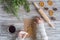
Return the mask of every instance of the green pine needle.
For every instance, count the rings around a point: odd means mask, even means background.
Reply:
[[[23,5],[25,10],[28,12],[30,12],[29,3],[27,0],[0,0],[0,1],[4,6],[4,10],[9,13],[11,13],[17,17],[19,20],[18,13],[17,15],[19,8],[19,7]]]

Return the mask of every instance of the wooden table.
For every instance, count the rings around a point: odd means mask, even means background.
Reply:
[[[8,27],[6,26],[2,26],[2,24],[9,25],[13,24],[14,25],[16,26],[17,30],[19,29],[23,29],[24,27],[24,22],[23,24],[24,20],[23,22],[24,18],[32,18],[34,16],[40,16],[37,11],[36,11],[34,6],[33,6],[31,2],[32,2],[32,1],[37,3],[38,4],[40,0],[28,0],[30,3],[30,7],[31,11],[29,13],[25,12],[25,11],[22,6],[20,8],[18,14],[20,17],[20,21],[17,20],[16,17],[15,17],[11,14],[7,14],[7,13],[3,11],[2,6],[1,4],[0,7],[0,39],[3,40],[7,40],[5,39],[10,40],[12,40],[12,36],[14,39],[15,35],[16,34],[11,34],[7,31]],[[46,7],[49,7],[47,8],[52,9],[52,7],[57,7],[59,9],[55,12],[54,13],[55,18],[56,16],[56,20],[55,21],[51,21],[55,24],[56,29],[53,29],[48,26],[47,23],[45,23],[46,31],[49,37],[49,40],[60,40],[60,2],[59,4],[60,0],[53,0],[54,4],[54,5],[50,7],[51,6],[47,6],[48,4],[47,5],[47,0],[42,0],[40,1],[44,1]],[[50,17],[48,14],[48,13],[49,12],[44,10],[45,13]],[[43,8],[42,7],[42,9],[43,9]]]

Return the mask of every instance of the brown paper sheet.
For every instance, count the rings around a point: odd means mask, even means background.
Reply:
[[[36,28],[35,24],[34,24],[32,19],[24,19],[24,26],[25,32],[26,30],[29,34],[28,38],[29,37],[31,37],[35,40],[36,36]]]

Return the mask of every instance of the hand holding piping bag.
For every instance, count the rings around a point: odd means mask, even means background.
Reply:
[[[18,34],[18,37],[22,40],[24,40],[28,34],[28,33],[24,31],[20,31]]]
[[[39,13],[45,20],[52,28],[56,28],[54,26],[51,22],[51,21],[41,8],[34,2],[33,3],[34,5],[37,9]]]

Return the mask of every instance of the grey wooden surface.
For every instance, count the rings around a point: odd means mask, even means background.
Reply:
[[[33,16],[40,16],[37,11],[35,10],[35,7],[33,6],[32,1],[35,2],[38,4],[40,0],[28,0],[30,2],[30,8],[31,10],[30,13],[27,13],[27,12],[26,13],[22,6],[20,7],[18,14],[20,18],[20,21],[17,20],[16,17],[13,16],[12,14],[8,14],[5,11],[3,11],[2,5],[0,4],[0,40],[13,40],[15,38],[15,34],[11,34],[8,32],[8,25],[10,25],[12,24],[15,25],[16,29],[19,30],[19,29],[23,29],[24,28],[24,23],[23,23],[24,21],[23,20],[24,20],[24,18],[32,18]],[[54,12],[54,16],[56,17],[57,20],[56,21],[50,21],[55,24],[55,27],[57,28],[53,29],[48,26],[47,23],[45,23],[46,32],[47,32],[49,39],[49,40],[60,40],[60,0],[52,0],[54,2],[54,5],[50,7],[50,6],[47,6],[48,4],[47,4],[47,0],[41,0],[41,1],[44,1],[45,2],[45,6],[50,8],[49,9],[52,9],[53,7],[57,7],[59,9],[56,12]],[[45,13],[49,16],[48,14],[48,11],[46,11],[44,10]],[[3,25],[3,24],[5,24]],[[4,26],[4,25],[6,25]],[[41,8],[41,7],[40,7]],[[43,9],[43,8],[42,9]]]

